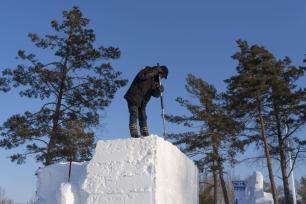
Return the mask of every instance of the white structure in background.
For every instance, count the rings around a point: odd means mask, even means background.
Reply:
[[[246,182],[243,180],[238,180],[236,181],[232,181],[233,189],[234,187],[235,197],[235,203],[233,204],[245,204],[246,202],[246,194],[245,196]]]
[[[123,139],[104,141],[98,141],[95,154],[91,161],[82,163],[73,163],[70,183],[67,183],[68,169],[68,163],[57,164],[46,167],[38,171],[38,181],[37,186],[38,204],[198,204],[198,171],[193,162],[176,147],[163,139],[156,136],[151,136],[141,139]]]
[[[261,172],[257,171],[253,173],[253,175],[249,177],[244,181],[232,181],[235,193],[235,204],[273,204],[273,198],[271,193],[268,193],[264,192],[263,187],[263,176]]]

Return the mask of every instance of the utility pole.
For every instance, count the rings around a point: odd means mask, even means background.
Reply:
[[[288,150],[289,165],[291,173],[291,187],[293,200],[293,204],[297,204],[296,195],[295,183],[294,174],[293,166],[292,161],[292,156],[290,148],[290,139],[288,138],[287,144],[289,151]],[[288,133],[288,128],[286,124],[285,131],[286,136]]]

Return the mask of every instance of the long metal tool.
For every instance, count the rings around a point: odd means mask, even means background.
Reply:
[[[162,115],[163,125],[163,135],[164,139],[167,139],[166,134],[166,130],[165,117],[164,102],[163,97],[163,93],[161,90],[160,94],[161,108],[162,112],[161,117]],[[160,74],[159,75],[159,86],[162,87],[162,82]],[[157,63],[157,66],[160,67],[159,63]]]
[[[69,167],[68,178],[68,182],[70,182],[71,175],[72,163],[72,159],[70,159],[69,163]]]

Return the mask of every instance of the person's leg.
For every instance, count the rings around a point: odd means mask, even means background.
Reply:
[[[147,124],[147,120],[146,109],[145,111],[146,107],[146,103],[143,103],[138,110],[139,112],[139,120],[140,132],[142,136],[149,136],[149,134]]]
[[[137,123],[138,113],[139,115],[138,111],[138,107],[137,106],[133,104],[128,102],[128,107],[130,116],[129,119],[129,128],[131,136],[132,137],[136,138],[139,137],[138,131],[137,128]]]

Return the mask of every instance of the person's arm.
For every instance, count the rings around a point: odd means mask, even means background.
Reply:
[[[164,92],[164,88],[165,87],[161,86],[158,85],[157,87],[152,90],[152,96],[157,98],[160,97],[162,92]]]
[[[158,68],[153,68],[147,67],[143,69],[138,75],[139,79],[144,80],[151,78],[159,74],[162,71]]]

